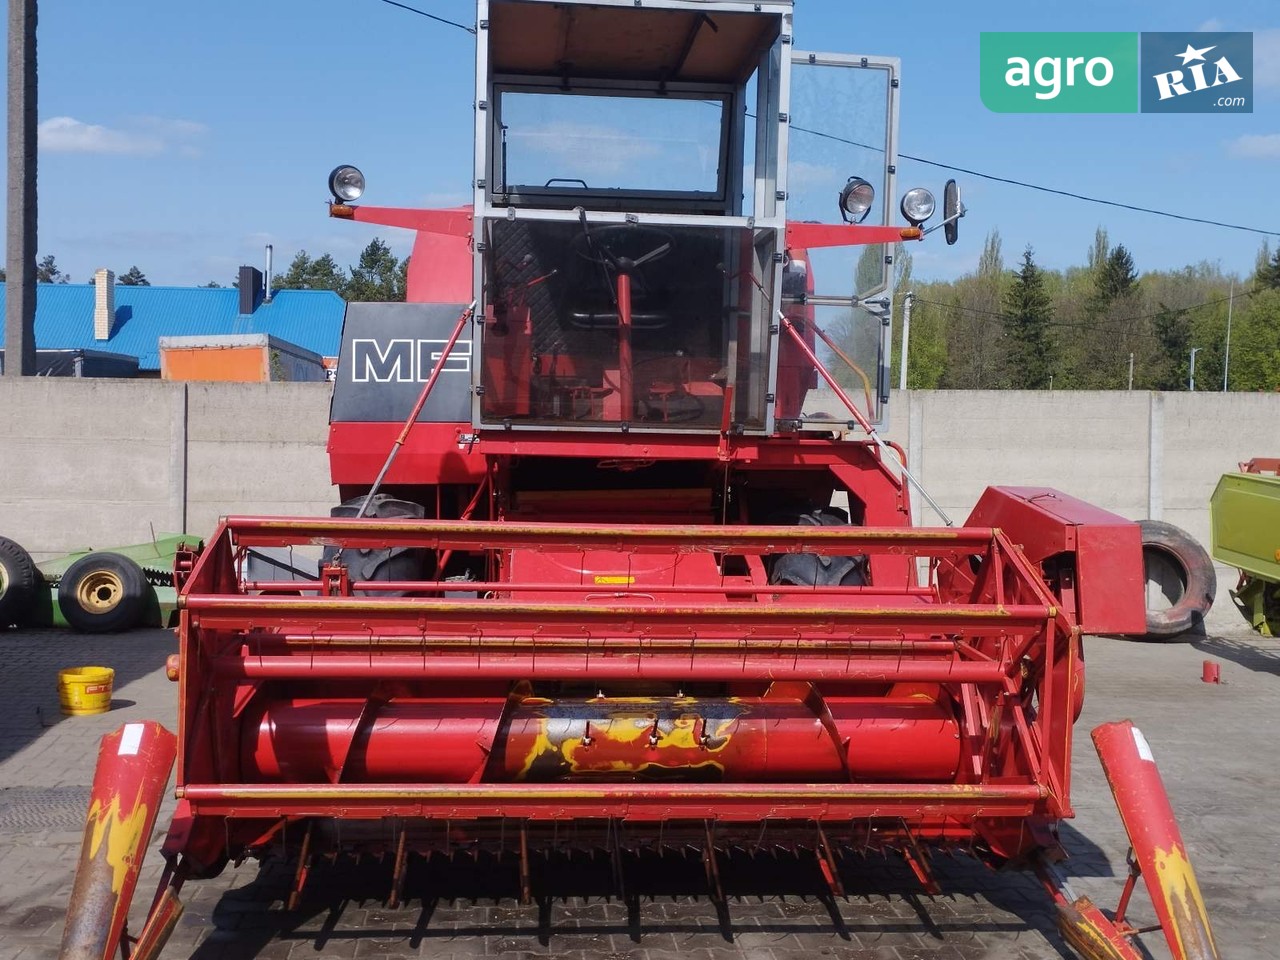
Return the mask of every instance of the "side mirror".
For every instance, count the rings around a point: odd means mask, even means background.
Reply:
[[[944,189],[944,201],[943,216],[944,236],[948,245],[954,245],[958,238],[958,219],[964,215],[965,211],[960,198],[960,192],[956,179],[951,179],[946,182]]]

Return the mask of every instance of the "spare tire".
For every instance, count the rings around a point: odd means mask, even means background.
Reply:
[[[23,624],[30,614],[43,581],[29,554],[16,542],[0,536],[0,628]]]
[[[68,624],[78,631],[89,633],[107,633],[131,629],[142,622],[150,589],[143,571],[135,561],[116,553],[96,552],[88,554],[73,562],[63,575],[58,586],[58,606]]]
[[[1146,595],[1146,632],[1144,640],[1169,640],[1203,624],[1204,618],[1213,603],[1216,593],[1216,574],[1210,557],[1201,545],[1182,529],[1163,521],[1145,520],[1140,523],[1141,529]]]

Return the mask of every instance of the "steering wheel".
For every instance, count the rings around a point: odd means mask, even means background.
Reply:
[[[607,224],[588,229],[584,222],[584,230],[573,239],[570,246],[576,256],[585,261],[611,268],[619,273],[630,274],[645,264],[655,262],[667,256],[674,247],[674,238],[665,230],[647,225],[627,223]]]

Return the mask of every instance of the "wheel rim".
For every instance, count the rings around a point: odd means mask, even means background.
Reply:
[[[92,613],[99,614],[111,611],[119,604],[124,594],[124,583],[117,574],[106,570],[92,571],[82,579],[76,588],[76,598],[82,609]]]

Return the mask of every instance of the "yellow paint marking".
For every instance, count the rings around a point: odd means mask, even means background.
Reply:
[[[1206,910],[1193,869],[1182,847],[1175,847],[1170,850],[1155,849],[1154,853],[1156,874],[1161,892],[1174,925],[1173,933],[1184,955],[1189,957],[1218,956],[1212,935]]]
[[[597,585],[633,585],[636,577],[628,575],[594,575],[594,583]]]
[[[139,859],[138,852],[142,842],[141,833],[145,829],[148,816],[148,806],[142,802],[141,792],[130,814],[121,815],[119,795],[113,796],[109,805],[104,808],[100,800],[95,799],[91,805],[88,819],[92,833],[90,847],[90,859],[96,858],[104,842],[106,843],[106,861],[113,871],[112,891],[118,894],[122,889],[128,871]]]

